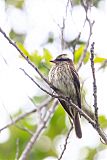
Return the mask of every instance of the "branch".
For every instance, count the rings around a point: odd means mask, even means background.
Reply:
[[[40,86],[27,72],[23,69],[21,69],[25,74],[28,78],[30,78],[31,81],[35,84],[43,91],[49,95],[55,98],[63,98],[65,96],[61,95],[57,95],[49,92],[45,89]],[[56,90],[60,92],[57,88],[53,86],[54,90],[56,91]]]
[[[33,135],[33,132],[29,129],[26,127],[15,124],[14,124],[16,128],[17,128],[28,133],[28,134]]]
[[[88,46],[89,48],[89,44],[92,33],[92,28],[94,24],[94,20],[91,24],[90,18],[89,20],[87,13],[88,11],[88,7],[85,5],[84,4],[83,0],[81,0],[81,3],[85,10],[86,14],[86,20],[89,24],[89,28],[90,30],[88,39],[85,47],[82,55],[80,58],[79,63],[78,61],[77,72],[79,70],[85,57],[86,57]]]
[[[15,160],[18,160],[19,152],[19,139],[17,139],[16,142],[16,153]]]
[[[0,132],[9,127],[15,124],[22,119],[30,115],[31,114],[32,114],[43,108],[45,106],[51,101],[54,99],[51,99],[53,98],[49,99],[44,102],[40,105],[39,104],[38,109],[36,108],[32,110],[17,117],[16,119],[12,120],[13,121],[9,123],[2,128],[1,127]],[[11,117],[11,119],[12,119],[12,118]]]
[[[64,147],[60,156],[58,159],[59,160],[61,160],[64,153],[66,149],[68,141],[68,139],[73,128],[73,125],[72,125],[66,137]]]
[[[95,111],[95,120],[97,125],[99,125],[98,120],[98,113],[97,100],[97,89],[96,80],[95,73],[94,60],[94,43],[95,45],[94,41],[91,45],[90,54],[91,52],[90,62],[91,60],[91,65],[93,80],[93,90],[94,102],[94,106],[93,104]]]
[[[43,91],[49,95],[55,98],[57,98],[57,96],[49,92],[45,89],[43,88],[31,77],[24,69],[20,68],[24,73],[33,83],[37,85],[37,87],[38,87]]]
[[[69,5],[69,3],[72,8],[72,4],[71,0],[67,0],[65,11],[65,16],[63,18],[62,25],[61,27],[58,23],[57,25],[59,28],[61,32],[61,39],[60,37],[61,41],[61,46],[62,52],[65,48],[66,50],[66,41],[64,39],[64,32],[66,23],[65,25],[65,23],[67,18],[67,14]]]
[[[93,127],[98,133],[104,141],[106,145],[107,143],[107,136],[97,124],[96,126],[96,122],[89,117],[86,113],[73,103],[71,102],[73,101],[69,100],[69,103],[66,99],[66,103],[68,103],[68,105],[75,108],[80,114],[82,116],[86,119],[87,119],[87,120]]]
[[[37,139],[40,135],[42,131],[43,131],[47,124],[52,115],[53,114],[56,107],[58,103],[58,102],[56,99],[52,107],[52,109],[51,109],[49,114],[45,121],[44,122],[38,129],[38,130],[35,131],[35,132],[26,146],[26,147],[22,153],[22,154],[19,159],[20,160],[26,160],[27,157],[33,146],[37,140]]]

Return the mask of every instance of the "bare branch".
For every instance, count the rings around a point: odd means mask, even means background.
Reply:
[[[68,141],[68,139],[73,128],[73,125],[72,125],[66,137],[64,147],[60,156],[58,159],[59,160],[61,160],[64,153],[66,149]]]
[[[60,96],[49,92],[40,86],[28,73],[23,69],[21,69],[25,74],[28,78],[30,78],[33,83],[37,85],[40,89],[49,95],[55,98],[62,98],[63,95]],[[60,92],[57,88],[53,86],[54,90],[56,91],[56,90]],[[55,93],[55,92],[54,91],[54,93]]]
[[[37,140],[37,139],[40,135],[42,131],[43,131],[47,124],[52,115],[53,114],[56,107],[58,103],[58,102],[59,101],[55,100],[51,110],[50,109],[50,113],[42,125],[37,128],[39,129],[35,131],[35,132],[28,143],[22,154],[19,159],[20,160],[26,160],[26,159],[32,148],[34,144]]]
[[[36,112],[46,106],[49,102],[53,100],[54,99],[50,98],[48,99],[36,108],[30,111],[19,116],[15,119],[13,120],[12,116],[11,118],[12,122],[8,123],[7,125],[0,129],[0,132],[9,127],[15,124],[22,119]],[[37,108],[38,108],[38,109],[37,110]]]
[[[15,160],[18,160],[19,154],[19,139],[17,139],[16,142],[16,153]]]
[[[65,16],[63,18],[62,25],[61,27],[58,23],[57,25],[60,29],[61,33],[61,47],[62,51],[66,48],[65,44],[66,45],[65,39],[64,41],[64,36],[65,24],[67,16],[68,9],[69,5],[70,4],[72,8],[71,1],[69,0],[67,0],[66,6],[65,10],[66,8],[65,12]]]
[[[33,135],[33,132],[26,127],[17,125],[18,124],[14,124],[15,126],[16,127],[21,130],[26,132],[31,135]]]
[[[93,79],[93,90],[94,102],[94,106],[93,104],[95,111],[95,120],[97,125],[99,125],[98,120],[98,113],[97,100],[97,89],[96,80],[95,73],[94,60],[94,43],[95,45],[94,41],[91,45],[90,54],[91,52],[90,62],[91,60],[91,67]]]
[[[54,98],[54,95],[49,92],[45,89],[43,88],[31,77],[24,69],[20,68],[29,79],[30,77],[30,80],[34,83],[43,91],[49,95],[53,96],[51,95],[53,95]],[[55,97],[56,97],[56,96],[55,95]]]
[[[86,57],[88,46],[89,48],[89,44],[92,33],[92,29],[94,24],[94,20],[92,23],[91,21],[88,17],[87,13],[88,11],[88,6],[85,5],[83,1],[84,0],[81,0],[81,3],[85,10],[86,14],[86,20],[89,24],[89,28],[90,30],[88,39],[86,43],[86,45],[84,49],[84,51],[81,57],[80,58],[79,63],[78,61],[77,72],[79,70],[85,57]]]

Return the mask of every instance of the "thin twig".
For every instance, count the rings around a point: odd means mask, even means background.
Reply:
[[[19,154],[19,139],[17,139],[16,142],[16,153],[15,160],[18,160]]]
[[[38,84],[24,69],[20,68],[24,73],[34,83],[43,91],[48,94],[47,94],[52,96],[52,94]],[[56,94],[55,97],[56,97]],[[53,95],[54,96],[54,95]]]
[[[66,149],[68,141],[68,139],[73,128],[73,125],[72,125],[66,137],[64,147],[60,156],[58,159],[59,160],[61,160],[64,153]]]
[[[71,1],[67,0],[65,13],[65,17],[63,17],[62,26],[62,27],[58,24],[57,24],[61,31],[61,46],[62,52],[65,48],[65,43],[64,36],[65,24],[67,16],[68,7],[70,2]]]
[[[62,98],[62,94],[61,96],[51,93],[40,86],[28,73],[23,69],[21,69],[25,74],[28,78],[30,78],[31,81],[35,84],[43,91],[49,95],[55,98]],[[57,91],[56,90],[60,92],[57,88],[53,86],[53,88],[56,88],[53,90]]]
[[[20,160],[26,160],[26,159],[34,144],[37,140],[37,139],[40,135],[42,131],[43,131],[47,124],[50,118],[54,112],[55,109],[58,103],[58,102],[56,99],[51,110],[50,109],[50,113],[44,122],[38,129],[38,130],[35,131],[35,132],[26,146],[26,147],[22,153],[22,154],[19,159]]]
[[[91,52],[90,62],[91,60],[91,67],[93,79],[93,90],[94,102],[94,106],[93,104],[95,111],[95,117],[96,125],[99,125],[98,120],[98,113],[97,100],[97,89],[96,80],[95,73],[94,60],[94,43],[95,45],[94,41],[91,45],[90,54]]]
[[[16,127],[21,130],[26,132],[30,135],[33,135],[33,132],[26,127],[23,126],[23,127],[16,124],[14,124],[15,126]]]
[[[63,25],[64,26],[60,27],[61,31],[61,44],[62,52],[65,48],[65,46],[64,35],[65,23],[65,20],[67,19],[63,18]]]
[[[52,98],[50,99],[51,98],[48,99],[36,108],[30,111],[19,116],[15,119],[13,120],[13,118],[11,118],[12,121],[6,125],[2,128],[1,127],[0,132],[9,127],[15,124],[22,119],[36,112],[44,107],[52,100],[54,100]],[[38,109],[37,110],[37,108],[38,108]]]
[[[79,63],[78,61],[77,72],[79,70],[85,57],[86,57],[88,46],[89,48],[89,44],[92,33],[92,29],[95,22],[94,20],[92,23],[90,19],[89,19],[87,14],[88,10],[87,6],[84,5],[83,0],[81,0],[81,3],[85,10],[86,14],[86,20],[89,24],[89,30],[90,28],[89,35],[89,36],[86,44],[82,55],[80,58]]]

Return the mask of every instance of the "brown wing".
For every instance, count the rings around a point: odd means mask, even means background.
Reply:
[[[78,107],[81,108],[81,101],[80,86],[79,78],[78,74],[75,69],[73,65],[74,64],[70,65],[72,74],[73,75],[75,90],[76,90],[77,100]],[[77,112],[75,112],[74,116],[74,120],[75,130],[77,137],[80,138],[82,137],[82,133],[79,119],[79,113]]]
[[[73,66],[74,65],[70,65],[71,71],[73,76],[75,89],[76,90],[77,100],[78,107],[81,108],[81,100],[80,87],[79,77],[78,74]]]
[[[59,101],[63,107],[70,117],[74,120],[74,114],[73,113],[74,111],[71,107],[71,111],[70,111],[68,106],[67,106],[65,101],[64,100],[60,100],[59,98]]]

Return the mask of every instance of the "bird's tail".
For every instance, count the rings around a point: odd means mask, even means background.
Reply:
[[[69,107],[67,107],[66,102],[62,100],[59,99],[60,102],[63,107],[70,117],[72,119],[73,119],[74,124],[75,128],[75,131],[78,138],[82,138],[82,133],[80,124],[79,115],[77,111],[74,112],[74,110],[70,111],[72,112],[72,115],[70,112]],[[74,115],[75,115],[75,116],[74,117]]]
[[[76,135],[78,138],[82,138],[82,133],[80,123],[78,111],[75,115],[74,123]]]

